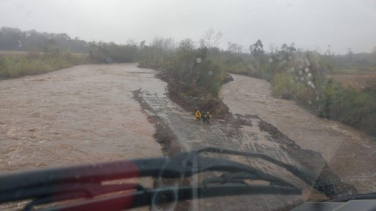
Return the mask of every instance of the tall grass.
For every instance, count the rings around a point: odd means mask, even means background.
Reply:
[[[44,55],[29,53],[31,54],[15,57],[0,57],[0,78],[13,78],[28,75],[40,74],[64,68],[70,67],[76,65],[87,63],[89,62],[88,57],[84,55],[73,55],[69,53],[54,55]]]

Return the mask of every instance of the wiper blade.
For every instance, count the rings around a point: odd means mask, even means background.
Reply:
[[[165,188],[147,189],[131,193],[118,194],[110,196],[85,200],[59,207],[53,208],[49,208],[48,210],[62,211],[89,210],[121,210],[140,207],[148,205],[157,206],[164,203],[175,202],[188,199],[217,197],[243,195],[266,194],[300,195],[302,190],[292,187],[259,186],[255,185],[232,184],[230,185],[200,186],[171,187]],[[42,202],[52,202],[46,199]],[[39,203],[34,203],[33,206],[41,204]],[[28,206],[29,210],[32,207]]]
[[[250,187],[243,181],[247,179],[269,181],[270,185],[265,187],[282,188],[291,188],[298,190],[291,184],[276,176],[270,175],[248,165],[230,160],[200,156],[201,153],[210,152],[260,158],[268,161],[286,169],[309,185],[313,185],[315,181],[309,174],[293,166],[289,165],[265,155],[261,154],[214,148],[205,148],[181,153],[171,158],[165,157],[112,162],[88,165],[24,172],[0,176],[0,203],[31,199],[36,200],[31,204],[40,203],[47,203],[54,201],[66,200],[70,193],[73,198],[83,197],[87,198],[96,196],[107,193],[113,193],[117,191],[131,190],[136,191],[145,190],[142,186],[134,184],[108,186],[102,184],[103,182],[120,179],[125,179],[137,177],[172,178],[185,178],[201,172],[217,171],[222,172],[229,172],[219,177],[214,177],[208,180],[204,181],[204,185],[215,183],[223,185],[242,185],[245,187]]]
[[[347,196],[336,198],[328,200],[325,200],[325,202],[345,202],[353,200],[361,200],[376,199],[376,192],[372,192],[374,193],[363,194],[359,194]]]
[[[34,171],[14,174],[10,175],[0,176],[0,202],[18,201],[35,197],[40,197],[69,191],[73,192],[78,190],[80,186],[83,190],[87,190],[83,187],[90,187],[97,183],[99,187],[101,182],[118,179],[124,179],[136,177],[149,176],[157,178],[179,178],[191,176],[198,173],[211,171],[242,172],[249,172],[254,174],[258,179],[289,186],[294,186],[276,176],[268,175],[247,165],[228,160],[213,158],[199,157],[195,162],[196,166],[183,156],[185,154],[181,154],[171,159],[166,157],[161,158],[113,162],[104,164],[88,165],[56,169],[51,169]]]

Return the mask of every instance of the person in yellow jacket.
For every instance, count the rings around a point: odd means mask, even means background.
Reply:
[[[200,111],[201,110],[197,110],[195,116],[196,116],[196,120],[201,120],[202,115]]]
[[[211,115],[208,111],[204,116],[203,120],[205,124],[206,123],[209,124],[210,123]]]

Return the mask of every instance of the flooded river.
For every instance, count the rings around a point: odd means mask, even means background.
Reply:
[[[372,156],[375,148],[369,138],[360,133],[338,123],[318,118],[298,106],[294,102],[272,98],[269,93],[268,82],[247,77],[233,75],[235,81],[228,83],[222,88],[221,95],[234,117],[226,123],[214,117],[211,125],[205,125],[199,121],[195,121],[192,113],[186,111],[171,101],[166,94],[165,83],[154,77],[155,71],[137,68],[135,64],[117,64],[115,65],[84,65],[40,75],[0,81],[0,173],[48,167],[126,159],[142,158],[160,156],[174,148],[184,151],[210,146],[241,150],[265,154],[283,162],[300,167],[308,168],[316,176],[329,164],[335,174],[329,173],[334,179],[338,175],[347,183],[355,185],[363,192],[375,186],[375,177],[369,171],[376,168],[366,167],[367,156]],[[210,199],[191,204],[189,208],[196,210],[239,210],[247,207],[256,210],[265,210],[265,198],[270,209],[289,206],[304,201],[308,195],[303,196],[256,196],[230,197],[226,199]],[[310,188],[287,171],[262,160],[225,156],[218,156],[222,158],[230,158],[250,165],[266,173],[279,176],[304,189]],[[171,143],[161,140],[156,141],[153,135],[167,132],[160,129],[162,124],[173,136]],[[144,180],[143,184],[152,185],[152,180]],[[193,183],[200,181],[204,178],[193,178]],[[367,188],[364,181],[372,182]]]
[[[139,74],[135,64],[128,65],[89,65],[79,66],[46,74],[9,80],[0,81],[0,172],[14,171],[39,168],[50,166],[56,166],[123,159],[151,157],[162,155],[159,144],[154,141],[153,135],[155,130],[153,125],[147,121],[146,114],[142,112],[139,104],[132,99],[132,91],[140,88],[153,86],[155,89],[159,85],[163,88],[163,83],[153,77],[154,71],[143,70],[146,74]]]

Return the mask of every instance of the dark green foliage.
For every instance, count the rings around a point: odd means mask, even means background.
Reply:
[[[93,42],[89,44],[89,54],[91,59],[99,63],[124,63],[133,62],[137,61],[138,51],[138,47],[134,45],[118,45],[114,43],[105,43],[101,42],[97,43]]]
[[[23,51],[27,51],[31,48],[39,47],[40,51],[45,51],[46,44],[51,46],[51,42],[62,52],[68,51],[78,53],[87,53],[87,49],[88,45],[85,41],[81,40],[77,37],[73,39],[64,33],[57,34],[51,33],[45,33],[38,32],[34,30],[24,31],[19,30],[21,29],[6,27],[2,27],[0,30],[0,50]]]
[[[178,47],[174,48],[175,45],[167,44],[169,40],[160,40],[149,46],[147,46],[141,50],[140,67],[151,67],[159,69],[162,71],[160,75],[163,79],[167,81],[170,95],[173,99],[189,109],[195,109],[195,107],[208,110],[217,114],[225,114],[228,110],[226,106],[218,99],[220,88],[222,84],[227,76],[223,70],[210,59],[211,53],[215,54],[217,52],[213,49],[209,49],[205,47],[196,47],[195,43],[189,39],[187,39],[180,42]]]

